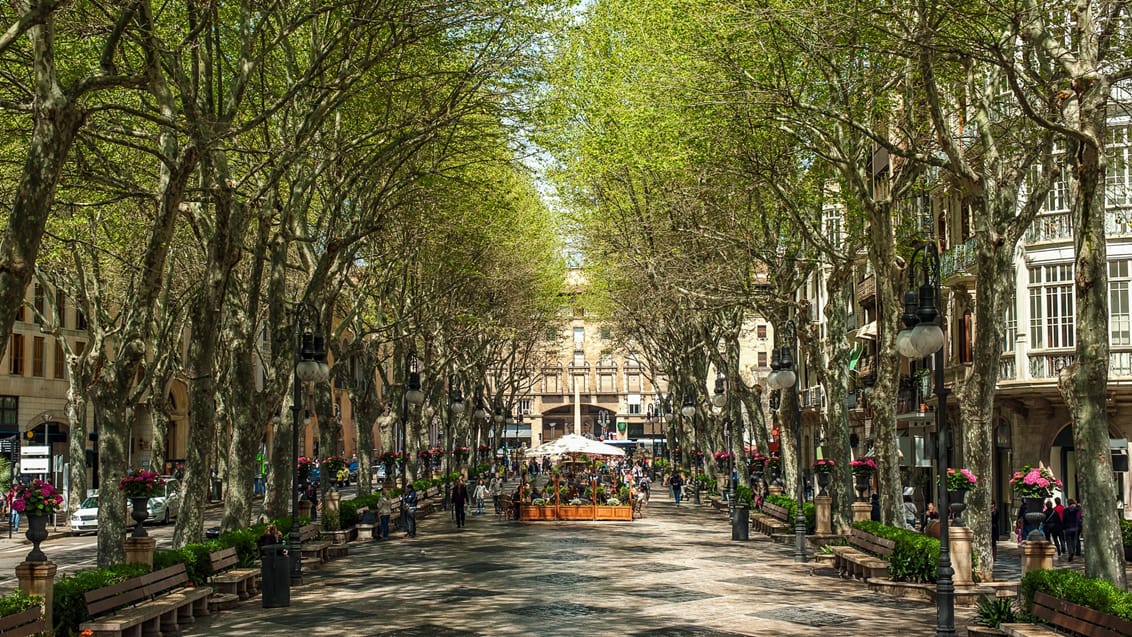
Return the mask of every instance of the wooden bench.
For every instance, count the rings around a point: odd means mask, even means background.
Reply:
[[[38,605],[17,613],[0,617],[0,637],[28,637],[47,630],[47,626],[42,607]]]
[[[757,531],[770,536],[787,533],[793,527],[789,517],[789,510],[781,506],[768,502],[763,502],[761,511],[751,511],[750,516],[751,524]]]
[[[300,527],[300,532],[301,552],[304,562],[309,559],[314,563],[321,564],[327,562],[329,558],[329,548],[332,544],[327,541],[321,541],[318,539],[320,534],[319,527],[315,524],[309,524]]]
[[[1030,613],[1057,628],[1060,632],[1039,628],[1032,624],[1003,624],[999,628],[1009,635],[1036,635],[1035,629],[1046,631],[1040,634],[1058,635],[1067,634],[1082,637],[1125,637],[1132,634],[1132,622],[1040,592],[1035,592]]]
[[[183,564],[178,564],[148,574],[132,578],[119,583],[85,592],[84,598],[89,619],[80,625],[80,631],[91,630],[93,637],[117,636],[136,637],[175,634],[180,631],[180,627],[192,624],[197,616],[209,615],[208,599],[212,592],[211,586],[193,587]]]
[[[889,573],[887,557],[892,555],[895,545],[895,541],[878,537],[853,527],[846,539],[847,545],[830,547],[834,555],[834,565],[843,577],[852,577],[867,580],[874,578],[887,577]]]
[[[260,570],[256,568],[239,568],[240,564],[239,557],[234,547],[229,547],[209,554],[211,574],[209,582],[219,594],[234,595],[242,602],[257,594],[260,574]]]

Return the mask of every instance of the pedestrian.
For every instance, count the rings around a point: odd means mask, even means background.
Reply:
[[[881,522],[881,515],[879,494],[874,492],[871,496],[871,504],[870,521]]]
[[[933,502],[928,502],[926,505],[926,510],[920,524],[921,531],[927,529],[929,523],[939,519],[939,514]]]
[[[378,539],[387,539],[389,536],[389,525],[392,509],[391,490],[387,487],[382,490],[377,503],[377,510],[379,517],[379,530]]]
[[[1060,498],[1056,498],[1056,503],[1047,500],[1044,512],[1045,516],[1043,523],[1042,530],[1047,540],[1053,543],[1058,558],[1062,558],[1065,551],[1062,532],[1062,520],[1057,508],[1060,504]]]
[[[678,470],[674,470],[668,481],[671,488],[676,507],[680,505],[684,480],[681,474]]]
[[[466,519],[465,507],[469,498],[468,490],[462,477],[457,480],[456,484],[452,490],[451,499],[455,515],[456,527],[460,528],[464,527]]]
[[[515,489],[512,495],[513,514],[515,520],[520,520],[521,493],[519,485],[516,485]]]
[[[318,517],[319,493],[320,483],[316,481],[310,484],[308,495],[311,502],[311,521],[315,521]]]
[[[283,539],[282,534],[274,524],[269,524],[265,529],[263,534],[257,541],[258,547],[262,549],[264,546],[283,544]]]
[[[502,479],[498,474],[494,474],[489,484],[489,492],[493,500],[495,514],[498,515],[502,513],[501,505],[502,485]]]
[[[997,551],[998,531],[1000,523],[1000,516],[996,502],[992,500],[991,505],[991,522],[990,535],[992,551],[992,558],[997,560]]]
[[[1064,538],[1065,548],[1068,554],[1068,561],[1072,562],[1075,556],[1081,556],[1080,543],[1080,534],[1082,519],[1082,512],[1077,502],[1073,499],[1068,499],[1068,506],[1063,510],[1062,531]]]
[[[418,502],[418,497],[411,483],[405,485],[405,490],[401,498],[401,508],[403,519],[403,527],[406,532],[404,537],[409,538],[416,538],[416,513]]]
[[[918,516],[918,510],[912,499],[914,491],[913,487],[906,487],[903,492],[903,507],[904,519],[907,529],[912,530],[916,530],[916,524]]]
[[[485,502],[488,492],[487,486],[481,477],[473,493],[473,497],[476,507],[475,515],[481,515],[485,513]]]
[[[6,499],[6,505],[9,511],[11,528],[13,533],[19,533],[20,512],[15,509],[14,504],[16,497],[16,488],[14,487],[10,490]]]

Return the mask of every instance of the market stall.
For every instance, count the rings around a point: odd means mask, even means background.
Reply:
[[[623,482],[619,474],[609,471],[604,462],[610,459],[624,457],[624,452],[616,447],[573,434],[568,435],[526,451],[527,458],[550,458],[554,463],[550,478],[544,482],[541,489],[524,481],[521,490],[523,501],[520,511],[520,519],[527,521],[568,520],[632,520],[632,480]],[[602,480],[603,476],[608,478],[608,483]]]

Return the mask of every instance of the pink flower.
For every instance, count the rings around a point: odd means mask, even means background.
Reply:
[[[12,509],[18,512],[23,512],[26,508],[26,501],[22,498],[18,498],[12,501]]]

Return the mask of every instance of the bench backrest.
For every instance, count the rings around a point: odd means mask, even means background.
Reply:
[[[239,565],[239,557],[234,547],[229,547],[209,554],[212,575],[216,574]]]
[[[789,513],[788,509],[772,503],[764,502],[762,506],[764,512],[781,521],[788,521]]]
[[[300,541],[304,542],[318,538],[319,534],[319,530],[318,525],[310,524],[300,527]]]
[[[1132,622],[1057,598],[1041,592],[1035,592],[1031,613],[1055,626],[1085,637],[1119,637],[1132,635]]]
[[[183,563],[172,566],[140,576],[128,579],[119,583],[85,592],[84,598],[89,616],[94,617],[125,606],[134,605],[171,590],[183,586],[190,581]]]
[[[45,631],[47,627],[42,607],[36,606],[20,612],[0,618],[0,636],[7,637],[27,637]]]
[[[852,545],[878,555],[883,555],[888,556],[893,554],[896,543],[895,541],[879,537],[853,527],[850,531],[849,541]]]

